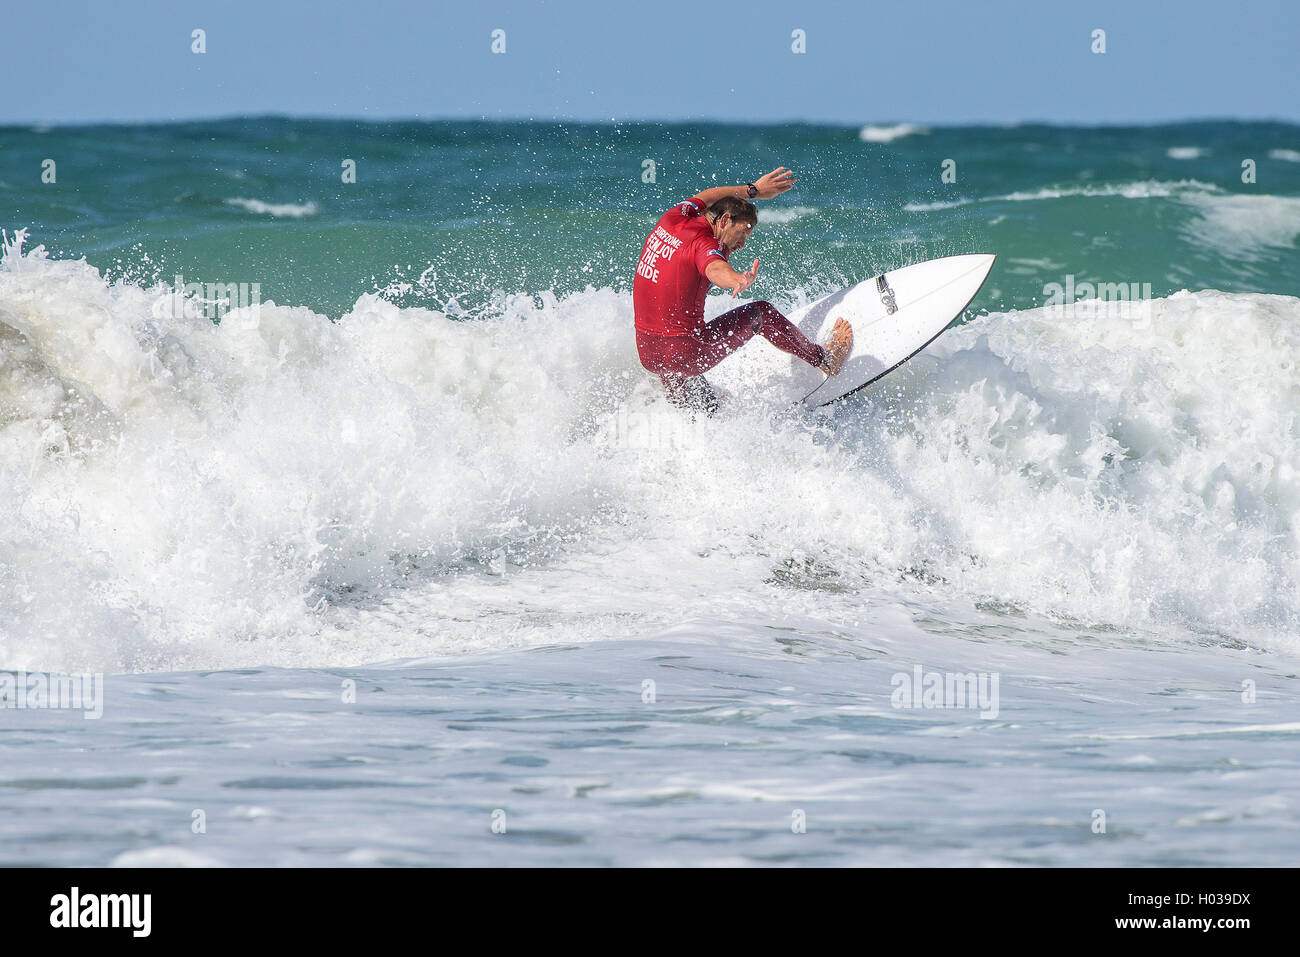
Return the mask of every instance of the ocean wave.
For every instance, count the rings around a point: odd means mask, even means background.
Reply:
[[[318,211],[317,205],[313,202],[308,202],[304,204],[274,204],[251,198],[236,197],[225,200],[226,204],[244,209],[252,213],[269,215],[275,218],[292,218],[297,219],[316,215]]]
[[[1300,454],[1293,397],[1300,388],[1300,299],[1188,291],[1147,304],[1110,304],[1063,318],[1049,307],[987,316],[953,330],[874,390],[822,415],[768,414],[769,377],[789,358],[755,342],[710,374],[730,402],[719,418],[691,423],[666,404],[635,358],[630,295],[609,289],[505,296],[494,316],[470,322],[365,295],[335,321],[301,306],[266,303],[211,321],[173,308],[173,290],[106,282],[92,266],[8,245],[0,269],[0,529],[0,658],[9,667],[120,671],[268,664],[318,666],[497,648],[516,643],[611,639],[689,617],[736,613],[767,622],[798,606],[853,619],[863,599],[988,602],[1063,619],[1292,647],[1300,614]],[[731,304],[712,297],[710,315]]]
[[[1231,259],[1251,261],[1259,259],[1269,248],[1292,248],[1300,236],[1300,198],[1269,195],[1236,194],[1232,195],[1203,195],[1187,197],[1187,201],[1200,214],[1185,227],[1185,231],[1191,238]]]
[[[904,205],[905,211],[914,212],[928,212],[956,208],[978,202],[978,198],[963,197],[954,200],[925,202],[910,202]]]
[[[1031,202],[1076,197],[1115,197],[1135,199],[1178,197],[1191,192],[1217,192],[1219,187],[1192,179],[1186,179],[1173,182],[1150,180],[1125,183],[1072,186],[1055,186],[985,197],[959,198],[954,200],[923,203],[909,203],[904,206],[905,210],[915,212],[940,210],[987,202]]]
[[[1192,146],[1180,146],[1178,147],[1171,147],[1166,150],[1166,155],[1170,158],[1180,160],[1191,160],[1199,158],[1207,152],[1204,148]]]
[[[859,139],[864,142],[879,143],[890,143],[907,136],[929,133],[928,129],[908,123],[899,123],[890,125],[866,125],[859,130]]]
[[[1300,162],[1300,150],[1284,149],[1273,149],[1268,154],[1269,158],[1292,162]]]
[[[786,224],[799,218],[814,214],[818,212],[817,208],[806,206],[776,207],[761,206],[758,209],[758,219],[760,223]]]

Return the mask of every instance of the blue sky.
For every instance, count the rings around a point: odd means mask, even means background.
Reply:
[[[0,84],[0,123],[175,119],[265,113],[319,116],[581,119],[719,119],[746,122],[801,120],[850,124],[901,121],[941,124],[989,122],[1128,123],[1193,118],[1271,118],[1300,121],[1300,69],[1295,62],[1300,30],[1300,2],[1265,0],[1253,3],[1029,0],[705,3],[700,0],[474,2],[225,0],[221,2],[49,0],[7,7],[0,42],[5,78]],[[191,53],[191,30],[206,30],[207,53]],[[1090,52],[1092,30],[1106,30],[1106,53]],[[506,54],[490,52],[492,30],[505,30]],[[793,54],[791,33],[805,31],[807,53]]]

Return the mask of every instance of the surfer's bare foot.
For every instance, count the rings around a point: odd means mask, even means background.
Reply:
[[[824,356],[821,368],[829,376],[834,376],[839,372],[845,359],[852,349],[853,337],[853,330],[849,322],[842,318],[837,318],[835,322],[828,340],[823,346]]]

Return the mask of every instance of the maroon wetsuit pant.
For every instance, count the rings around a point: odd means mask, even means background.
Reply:
[[[660,376],[669,400],[678,405],[711,413],[717,409],[717,399],[703,374],[758,334],[786,353],[796,356],[813,365],[821,365],[825,354],[821,347],[807,338],[796,326],[766,301],[752,301],[727,312],[706,324],[695,335],[661,336],[637,331],[636,338],[639,357],[644,368]]]

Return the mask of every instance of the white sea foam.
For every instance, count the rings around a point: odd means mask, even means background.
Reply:
[[[1300,455],[1294,397],[1300,390],[1300,301],[1280,296],[1183,293],[1158,301],[1140,323],[1107,308],[1061,321],[1045,308],[993,315],[951,332],[871,394],[827,415],[763,417],[754,411],[766,367],[784,358],[757,342],[717,369],[716,382],[735,397],[729,412],[672,434],[674,445],[630,441],[609,424],[621,413],[680,423],[634,357],[629,296],[605,288],[567,296],[507,296],[496,319],[465,321],[364,296],[335,323],[304,308],[263,303],[257,315],[229,314],[219,326],[199,317],[153,318],[164,290],[106,284],[91,266],[9,248],[0,270],[0,529],[0,657],[9,667],[116,671],[261,664],[322,665],[636,635],[692,616],[767,621],[797,613],[856,619],[873,596],[979,601],[1110,625],[1286,645],[1294,641],[1300,607]]]
[[[925,203],[907,203],[904,209],[915,212],[954,208],[977,203],[1002,201],[1013,202],[1030,202],[1075,197],[1119,197],[1127,199],[1139,199],[1177,197],[1193,192],[1216,192],[1217,186],[1189,179],[1174,182],[1150,180],[1113,184],[1044,187],[1036,190],[1017,191],[1007,194],[985,197],[963,198]]]
[[[1268,154],[1269,158],[1292,162],[1300,162],[1300,150],[1286,149],[1273,149]]]
[[[924,212],[956,208],[979,201],[977,199],[964,197],[953,200],[925,202],[912,202],[905,204],[904,209],[910,212]]]
[[[175,846],[160,846],[132,850],[121,853],[111,860],[107,866],[117,868],[206,868],[223,866],[220,861],[208,855],[197,852],[187,848]]]
[[[859,139],[865,142],[878,143],[890,143],[907,136],[929,133],[928,129],[909,123],[899,123],[888,125],[866,125],[859,130]]]
[[[1189,235],[1232,259],[1249,261],[1257,259],[1271,247],[1292,248],[1300,234],[1300,198],[1259,194],[1212,195],[1188,195],[1185,200],[1197,210],[1198,214],[1185,228]]]
[[[1191,160],[1199,158],[1207,151],[1201,147],[1189,146],[1168,147],[1166,154],[1169,158],[1180,160]]]
[[[783,224],[791,222],[796,219],[817,213],[817,209],[813,207],[803,206],[780,207],[760,206],[758,210],[758,219],[760,223],[766,223]]]
[[[1216,186],[1192,180],[1182,180],[1174,182],[1147,180],[1126,183],[1063,187],[1051,187],[1030,191],[1018,191],[996,198],[1008,201],[1032,201],[1079,196],[1088,197],[1120,197],[1128,199],[1160,198],[1174,196],[1191,189],[1213,191]]]
[[[225,200],[227,205],[235,206],[256,214],[270,215],[275,218],[292,218],[297,219],[315,215],[318,211],[317,205],[313,202],[308,202],[304,204],[295,204],[289,203],[275,204],[252,198],[236,197]]]

